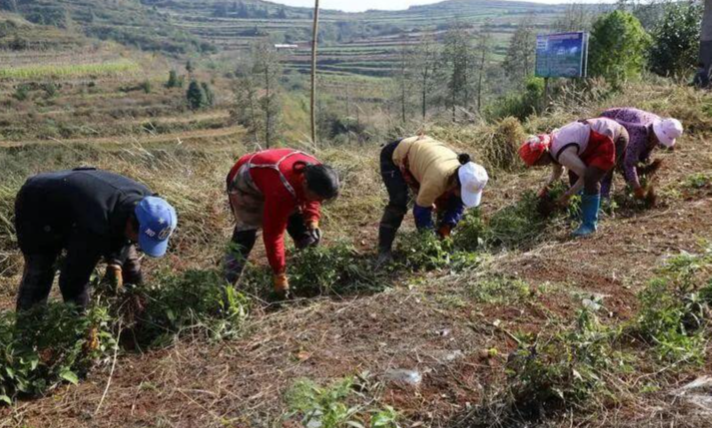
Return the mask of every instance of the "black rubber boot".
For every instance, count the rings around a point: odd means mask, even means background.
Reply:
[[[392,258],[392,246],[396,236],[396,234],[403,220],[405,213],[402,209],[387,206],[384,212],[379,228],[378,246],[379,254],[377,261],[377,266],[382,266],[390,262]]]
[[[232,245],[225,254],[224,275],[225,281],[229,284],[234,284],[239,280],[249,255],[256,241],[257,231],[253,230],[242,231],[234,230],[231,240]]]

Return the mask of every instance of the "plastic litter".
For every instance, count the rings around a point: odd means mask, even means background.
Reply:
[[[392,369],[388,370],[384,373],[384,377],[390,381],[398,383],[401,383],[413,386],[418,386],[422,381],[422,376],[419,371],[415,370],[403,369]]]

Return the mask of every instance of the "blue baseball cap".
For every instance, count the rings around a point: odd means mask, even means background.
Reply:
[[[177,217],[175,209],[166,201],[160,197],[148,196],[141,200],[134,210],[139,224],[139,246],[144,253],[151,257],[161,257],[166,253],[169,237],[175,229],[177,224]]]

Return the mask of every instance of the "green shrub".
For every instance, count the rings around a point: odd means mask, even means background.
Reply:
[[[509,117],[514,117],[520,120],[524,120],[530,116],[537,113],[540,105],[542,105],[544,93],[544,82],[543,78],[531,77],[526,81],[525,90],[522,94],[510,94],[498,99],[493,103],[487,106],[485,110],[485,116],[491,120],[503,119]]]
[[[652,71],[663,76],[684,76],[694,70],[699,54],[702,7],[702,3],[695,1],[666,3],[664,16],[660,20],[653,32],[653,41],[649,55],[649,65]]]
[[[139,87],[143,92],[147,94],[151,93],[152,89],[152,86],[150,81],[146,80],[139,85]]]
[[[621,10],[616,10],[610,13],[602,15],[594,22],[591,34],[589,61],[589,70],[591,77],[602,76],[610,82],[617,84],[626,80],[639,77],[646,62],[646,52],[650,44],[650,38],[636,17],[629,13]]]
[[[658,357],[669,361],[690,360],[701,362],[705,357],[705,341],[710,335],[711,285],[711,254],[709,249],[705,255],[695,255],[684,253],[669,259],[659,273],[639,295],[641,306],[634,329],[636,334],[656,347]]]
[[[215,340],[235,336],[240,330],[242,321],[246,318],[249,304],[245,296],[237,292],[231,287],[226,288],[223,278],[218,271],[190,270],[180,275],[165,273],[158,274],[152,282],[144,286],[128,290],[117,298],[122,302],[139,302],[133,306],[138,310],[129,314],[134,323],[135,333],[141,343],[155,345],[167,343],[178,333],[201,331],[209,338]],[[118,307],[128,307],[121,303]]]
[[[21,84],[16,87],[15,91],[12,96],[17,100],[20,101],[24,101],[28,99],[29,97],[30,91],[30,87],[25,84]]]
[[[189,85],[188,89],[186,93],[186,98],[189,106],[192,110],[196,110],[206,106],[207,104],[206,95],[202,86],[196,81],[192,80]]]
[[[597,392],[607,388],[601,373],[615,368],[621,364],[619,356],[612,348],[615,332],[603,326],[594,313],[584,308],[579,313],[576,321],[572,328],[566,328],[546,336],[530,336],[523,338],[514,354],[510,357],[506,371],[509,379],[508,392],[508,404],[516,415],[527,420],[537,419],[565,409],[576,407],[584,402]]]
[[[398,413],[390,406],[378,406],[375,400],[358,391],[367,391],[373,388],[364,378],[347,377],[333,382],[329,386],[321,387],[311,380],[303,379],[298,381],[286,392],[286,399],[289,409],[285,419],[299,417],[302,425],[306,427],[317,426],[321,428],[365,428],[397,428]]]
[[[52,82],[48,82],[41,85],[42,89],[46,92],[45,93],[46,98],[54,98],[58,93],[58,89],[57,85]]]
[[[85,374],[100,358],[108,356],[117,345],[113,337],[111,320],[108,308],[102,305],[91,306],[86,315],[79,315],[75,307],[59,303],[51,303],[44,307],[39,307],[18,315],[13,312],[0,312],[0,400],[9,404],[19,395],[33,396],[41,394],[65,381],[76,384],[81,376]]]
[[[183,87],[184,80],[182,76],[180,78],[178,75],[176,71],[174,70],[170,70],[168,79],[165,85],[167,89],[168,88],[179,88]]]

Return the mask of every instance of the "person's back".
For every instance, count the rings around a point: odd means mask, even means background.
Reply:
[[[124,224],[138,202],[152,193],[145,186],[130,179],[110,172],[93,169],[77,169],[39,174],[28,179],[20,191],[17,202],[18,214],[16,221],[22,233],[31,235],[20,243],[31,244],[28,240],[55,239],[65,245],[71,234],[82,234],[88,240],[122,237]],[[22,227],[26,224],[32,225],[32,229]],[[104,242],[106,247],[112,246],[110,242]]]
[[[141,265],[135,244],[148,256],[161,257],[165,254],[169,238],[177,223],[176,211],[163,199],[153,196],[147,187],[128,178],[112,173],[90,168],[39,174],[28,179],[18,193],[15,205],[15,222],[19,246],[26,261],[17,299],[17,311],[25,310],[47,299],[55,274],[55,261],[62,251],[66,251],[59,280],[59,287],[65,301],[84,307],[89,303],[89,280],[102,256],[107,260],[107,274],[104,278],[116,282],[118,287],[125,280],[135,284],[141,283]]]
[[[658,115],[642,110],[630,107],[624,107],[622,108],[614,108],[608,109],[601,113],[600,117],[608,118],[616,121],[626,127],[631,126],[641,126],[645,127],[651,124],[656,120],[661,118]],[[630,133],[632,131],[627,128]]]
[[[292,202],[305,202],[302,187],[299,182],[296,165],[305,164],[320,165],[321,163],[316,158],[293,149],[286,148],[284,149],[270,149],[246,155],[240,158],[236,165],[235,171],[248,162],[253,166],[250,170],[250,174],[255,184],[267,199],[272,196],[282,198],[286,197],[293,198]],[[279,180],[280,185],[276,185],[276,180]],[[282,182],[283,177],[287,183]]]
[[[420,185],[416,203],[422,206],[431,206],[437,198],[447,191],[450,185],[456,185],[449,180],[460,165],[458,154],[445,144],[441,142],[426,136],[418,136],[404,139],[397,146],[393,155],[393,160],[396,165],[408,171]]]

